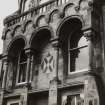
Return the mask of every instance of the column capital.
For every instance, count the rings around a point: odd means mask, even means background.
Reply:
[[[93,38],[94,36],[95,38],[96,32],[96,31],[90,28],[91,29],[83,30],[84,38],[85,36],[87,40],[92,40]]]
[[[9,59],[7,58],[9,58],[8,55],[3,55],[2,58],[3,61],[8,62]]]
[[[52,40],[52,45],[54,48],[58,48],[59,46],[59,38],[55,39]]]
[[[34,49],[30,48],[25,48],[24,51],[25,49],[25,53],[28,57],[28,55],[31,55],[35,52]]]

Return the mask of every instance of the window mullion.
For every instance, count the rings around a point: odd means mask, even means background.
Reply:
[[[87,45],[83,46],[70,49],[68,50],[70,51],[77,50],[78,48],[78,50],[89,46]]]

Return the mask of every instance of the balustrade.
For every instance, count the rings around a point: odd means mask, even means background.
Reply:
[[[15,16],[11,16],[7,19],[5,19],[4,24],[6,24],[7,27],[9,27],[15,24],[29,19],[39,14],[46,12],[55,7],[60,6],[70,1],[68,0],[52,0],[47,2],[46,2],[37,6],[37,7],[32,8],[27,11],[22,13],[22,14]]]

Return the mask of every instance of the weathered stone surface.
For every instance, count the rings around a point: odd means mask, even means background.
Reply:
[[[105,22],[104,21],[105,9],[103,5],[103,12],[102,9],[102,5],[97,4],[97,2],[92,0],[56,0],[48,1],[40,0],[42,1],[34,0],[19,0],[19,11],[11,15],[4,20],[4,26],[5,26],[2,37],[3,41],[3,54],[7,54],[9,58],[8,65],[3,65],[3,71],[9,70],[6,74],[1,74],[4,76],[3,85],[5,89],[0,89],[1,94],[0,99],[0,105],[12,105],[8,102],[13,99],[18,100],[19,105],[67,105],[66,98],[74,96],[75,98],[79,96],[80,100],[80,104],[91,105],[104,105],[104,100],[100,100],[100,89],[96,82],[104,83],[99,86],[105,85],[105,76],[104,57],[104,42],[104,36],[105,32],[104,31]],[[70,68],[71,64],[70,62],[71,57],[75,57],[69,55],[71,51],[77,50],[76,58],[71,60],[75,64],[75,59],[77,59],[81,48],[89,46],[88,52],[89,58],[89,65],[86,70],[79,71],[79,70],[71,72]],[[78,37],[83,35],[89,42],[86,46],[82,46],[84,43],[78,48],[74,48],[74,46],[78,47],[75,42],[80,39]],[[24,69],[24,63],[27,64],[25,72],[26,72],[26,76],[22,75],[23,77],[19,77],[16,75],[22,72],[18,70]],[[25,82],[19,83],[17,81],[18,78],[24,78]],[[62,102],[62,96],[66,96],[64,104]],[[23,54],[21,57],[21,51],[25,51],[26,56]],[[100,30],[103,31],[103,36],[100,35]],[[103,23],[101,27],[104,29],[100,29],[100,20],[102,24]],[[76,45],[72,45],[71,40]],[[98,81],[94,78],[102,78],[98,80]],[[31,53],[27,53],[30,49]],[[72,39],[73,35],[76,37]],[[103,14],[103,19],[101,18]],[[27,63],[25,61],[27,58]],[[20,58],[23,57],[23,59]]]

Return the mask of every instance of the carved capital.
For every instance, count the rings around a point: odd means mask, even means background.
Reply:
[[[30,48],[26,48],[25,50],[25,54],[26,54],[28,58],[30,58],[34,52],[34,50]]]
[[[4,62],[8,62],[8,57],[9,59],[8,55],[3,55],[2,61],[3,59]]]
[[[95,31],[91,29],[84,31],[84,38],[85,36],[87,40],[92,40],[95,35]]]
[[[56,39],[52,41],[52,46],[55,48],[53,49],[57,49],[55,50],[59,49],[59,41],[60,40]]]

